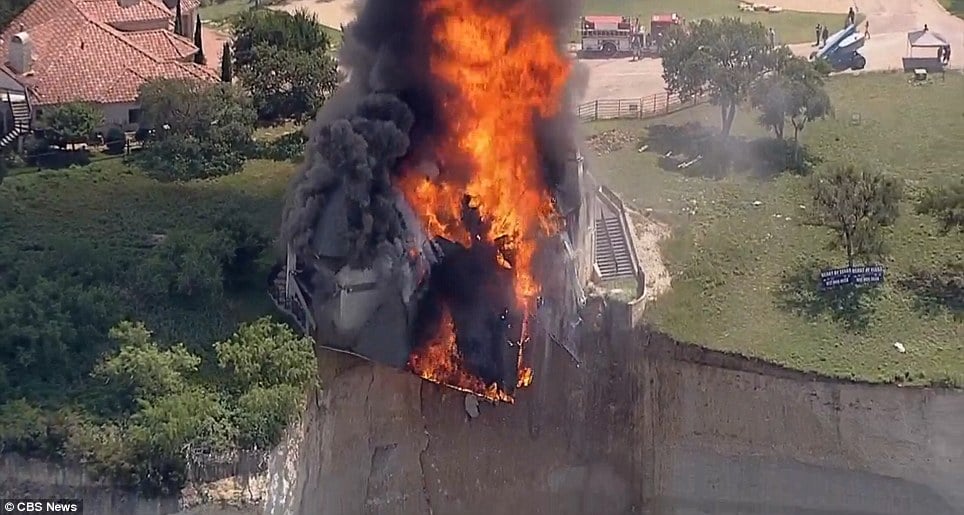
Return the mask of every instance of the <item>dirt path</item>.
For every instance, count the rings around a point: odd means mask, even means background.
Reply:
[[[332,28],[339,29],[342,24],[347,24],[355,18],[356,10],[355,5],[357,0],[294,0],[276,8],[289,12],[293,12],[304,9],[316,15],[321,23]]]
[[[228,35],[210,27],[202,25],[202,41],[203,51],[207,62],[206,66],[220,74],[221,70],[221,60],[224,42],[231,40]]]
[[[645,301],[650,303],[671,288],[671,276],[661,255],[660,246],[661,241],[672,236],[670,227],[638,212],[627,208],[627,213],[631,222],[634,242],[640,266],[645,274]]]
[[[872,71],[902,69],[901,58],[908,55],[906,32],[922,29],[926,23],[930,30],[943,36],[952,46],[952,57],[951,68],[964,68],[964,20],[950,14],[935,0],[856,0],[858,11],[866,15],[869,23],[870,38],[859,52],[867,58],[866,70]],[[813,51],[813,47],[803,44],[790,47],[799,55],[808,55]],[[936,49],[919,49],[914,52],[915,56],[936,56]],[[823,1],[845,1],[843,0],[819,0]]]

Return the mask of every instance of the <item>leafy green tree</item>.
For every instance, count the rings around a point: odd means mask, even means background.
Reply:
[[[275,322],[266,317],[251,323],[242,325],[232,337],[225,341],[216,343],[215,346],[220,366],[232,373],[239,388],[268,387],[279,385],[289,385],[298,387],[302,390],[315,375],[316,369],[313,346],[309,338],[297,335],[286,325]]]
[[[220,233],[192,233],[184,231],[175,231],[168,235],[164,241],[156,247],[141,268],[141,282],[145,292],[163,298],[171,296],[192,299],[215,299],[222,297],[224,284],[223,263],[232,251],[230,243]]]
[[[32,454],[41,448],[47,433],[47,422],[45,413],[40,409],[26,400],[21,398],[0,405],[0,445],[4,450]]]
[[[746,23],[737,18],[724,17],[719,20],[705,19],[690,23],[687,31],[676,27],[665,39],[661,54],[665,79],[668,90],[679,95],[684,101],[707,93],[711,102],[720,107],[722,135],[729,136],[737,109],[746,99],[754,82],[773,66],[771,51],[766,29],[760,22]]]
[[[935,217],[940,223],[945,232],[957,231],[964,232],[964,177],[956,181],[941,185],[926,192],[916,208],[917,214],[925,214]]]
[[[259,116],[263,120],[276,120],[282,118],[303,118],[313,115],[337,85],[337,66],[330,54],[331,40],[315,16],[302,10],[293,14],[274,10],[251,10],[240,14],[235,25],[234,62],[237,75],[243,85],[250,91]]]
[[[109,334],[110,338],[119,344],[119,350],[105,359],[94,368],[94,376],[104,380],[125,393],[129,398],[138,402],[144,402],[163,396],[183,391],[188,387],[190,377],[196,373],[201,362],[200,358],[193,355],[181,344],[163,350],[153,341],[151,332],[140,322],[123,321],[112,329]]]
[[[750,98],[751,104],[761,112],[759,119],[760,124],[773,130],[776,137],[783,140],[785,124],[789,121],[793,129],[793,163],[799,166],[800,154],[799,135],[810,121],[826,117],[832,108],[830,99],[824,88],[823,76],[805,59],[790,55],[778,60],[777,69],[758,80],[751,88]]]
[[[161,79],[145,84],[141,89],[139,97],[143,112],[142,126],[153,129],[155,133],[138,156],[139,161],[148,174],[160,180],[186,180],[219,176],[240,171],[251,145],[256,116],[249,97],[231,84],[221,83],[211,85],[197,81]]]
[[[254,280],[260,281],[263,277],[258,271],[258,261],[270,243],[270,237],[265,231],[255,225],[252,219],[244,213],[239,211],[231,211],[221,216],[214,224],[215,231],[227,245],[221,259],[223,276],[226,286],[233,287],[248,285]]]
[[[238,431],[238,446],[248,449],[269,449],[280,441],[285,429],[298,415],[303,405],[305,394],[305,388],[284,384],[267,387],[255,386],[238,398],[235,423]]]
[[[902,185],[897,179],[884,176],[879,172],[851,164],[843,165],[837,164],[815,177],[812,183],[814,207],[819,223],[833,230],[837,235],[836,246],[845,250],[849,266],[853,266],[855,258],[881,255],[884,251],[883,228],[892,225],[899,215],[899,204],[902,194]]]
[[[119,127],[115,126],[111,126],[108,130],[105,136],[105,144],[110,152],[113,153],[118,154],[123,152],[126,146],[126,133]]]
[[[222,50],[221,69],[221,82],[230,83],[233,81],[233,60],[231,42],[226,41],[223,46]]]
[[[88,104],[80,102],[66,103],[43,114],[43,121],[48,130],[52,133],[53,139],[60,144],[70,144],[84,142],[97,127],[103,123],[103,116],[97,109]]]
[[[37,276],[23,273],[13,286],[0,293],[0,376],[6,384],[0,384],[0,397],[19,395],[32,399],[63,397],[66,393],[84,383],[99,355],[108,348],[104,335],[125,313],[118,290],[107,285],[86,285],[67,275]]]
[[[10,21],[32,3],[32,0],[5,0],[0,3],[0,27],[6,27]]]

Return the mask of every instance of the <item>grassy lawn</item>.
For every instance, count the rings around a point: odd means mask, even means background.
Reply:
[[[242,173],[213,180],[179,184],[158,183],[129,168],[119,158],[68,169],[25,172],[6,178],[0,189],[0,256],[19,256],[56,254],[66,240],[91,243],[95,255],[119,262],[130,262],[133,266],[151,252],[146,243],[153,234],[165,234],[174,229],[206,231],[220,214],[239,208],[250,215],[254,222],[270,234],[276,234],[283,194],[294,165],[270,161],[250,161]],[[230,296],[220,305],[197,307],[155,306],[137,315],[164,340],[206,345],[233,332],[239,322],[273,311],[262,288]]]
[[[827,162],[850,158],[904,178],[906,197],[899,221],[887,238],[891,253],[882,263],[888,268],[884,286],[860,290],[856,296],[832,298],[816,293],[816,273],[822,268],[847,264],[843,252],[827,248],[832,234],[826,229],[805,224],[810,204],[808,177],[773,173],[773,167],[755,166],[752,159],[722,178],[702,176],[698,164],[681,172],[674,165],[661,168],[659,156],[652,151],[639,153],[635,144],[603,156],[591,156],[592,171],[639,209],[652,208],[656,216],[674,225],[674,236],[662,248],[673,278],[673,289],[648,309],[648,317],[659,327],[684,340],[764,358],[796,368],[861,379],[926,383],[948,377],[964,385],[964,316],[959,305],[936,304],[914,280],[917,269],[938,269],[941,263],[964,260],[964,236],[940,234],[933,219],[913,213],[913,200],[928,186],[939,180],[960,176],[964,153],[958,137],[964,133],[964,77],[956,74],[923,86],[911,86],[902,74],[833,78],[829,85],[837,117],[809,125],[803,138],[812,153]],[[692,122],[719,128],[719,110],[707,105],[659,119],[633,122],[601,122],[589,126],[592,131],[616,129],[644,137],[665,134],[668,128]],[[754,122],[755,114],[745,112],[738,114],[733,132],[750,140],[767,136]],[[897,341],[907,348],[903,355],[894,348]]]
[[[738,2],[734,0],[587,0],[583,11],[588,14],[606,14],[636,16],[647,19],[652,15],[658,13],[677,13],[688,19],[728,16],[737,16],[746,21],[758,21],[775,30],[780,41],[788,44],[812,41],[815,35],[814,29],[817,24],[842,28],[845,15],[833,13],[811,13],[788,11],[780,13],[745,13],[738,10]]]
[[[214,3],[199,9],[203,21],[220,22],[250,8],[251,4],[250,0],[226,0],[220,3]]]
[[[964,0],[939,0],[942,5],[950,12],[960,17],[964,18]]]

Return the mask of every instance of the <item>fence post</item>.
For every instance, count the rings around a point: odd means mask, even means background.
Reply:
[[[639,109],[637,114],[637,118],[641,119],[645,117],[643,116],[644,106],[644,98],[641,97],[639,100]]]
[[[599,103],[598,99],[594,101],[594,114],[593,121],[598,121],[598,103]]]

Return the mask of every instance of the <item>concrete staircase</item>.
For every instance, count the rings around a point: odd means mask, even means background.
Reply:
[[[629,247],[629,237],[622,229],[619,218],[615,216],[603,216],[596,219],[595,224],[595,261],[602,280],[608,280],[634,277],[633,260]]]
[[[0,138],[0,150],[13,143],[21,136],[29,132],[30,128],[31,115],[29,104],[25,101],[11,101],[7,100],[13,114],[14,122],[12,130]]]

